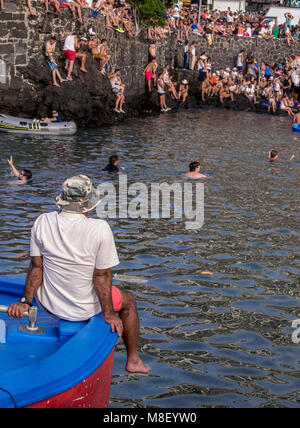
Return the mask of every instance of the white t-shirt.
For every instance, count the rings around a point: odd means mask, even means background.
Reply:
[[[75,52],[75,45],[74,36],[67,36],[64,42],[64,45],[63,50],[66,51],[66,50]]]
[[[37,299],[46,309],[60,318],[72,321],[86,320],[100,312],[101,308],[93,282],[93,276],[94,268],[101,269],[107,269],[119,264],[118,257],[112,232],[108,223],[100,219],[92,219],[80,214],[51,212],[38,216],[31,231],[30,256],[43,256],[43,282],[37,292]]]
[[[175,6],[173,12],[173,17],[175,18],[179,18],[180,14],[179,16],[180,13],[180,9],[179,8]]]
[[[237,62],[237,67],[242,67],[243,65],[242,56],[241,52],[239,55],[238,53]]]

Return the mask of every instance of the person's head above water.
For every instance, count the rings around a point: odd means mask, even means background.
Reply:
[[[109,164],[116,166],[118,165],[119,160],[117,155],[114,155],[110,156],[109,160]]]
[[[14,165],[12,155],[11,155],[8,161],[14,175],[25,184],[26,183],[32,178],[32,174],[31,170],[27,169],[23,169],[20,173]]]
[[[278,159],[278,152],[275,150],[273,150],[269,152],[269,156],[268,160],[271,162],[277,161]]]
[[[19,178],[23,181],[27,181],[31,180],[32,176],[32,174],[31,170],[27,169],[23,169],[21,173],[20,172],[20,176]]]
[[[195,170],[199,167],[200,169],[200,163],[198,161],[194,161],[192,162],[191,162],[189,166],[190,172],[195,171],[197,171]]]

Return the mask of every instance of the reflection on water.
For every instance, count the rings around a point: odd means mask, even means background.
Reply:
[[[299,140],[295,141],[287,119],[218,110],[214,111],[189,111],[142,120],[131,121],[119,127],[81,131],[76,137],[47,139],[0,135],[2,164],[0,233],[1,241],[0,265],[2,274],[24,274],[28,263],[30,227],[38,214],[53,210],[53,198],[58,194],[62,181],[69,176],[81,173],[89,175],[97,183],[101,182],[100,169],[105,165],[110,154],[118,153],[128,175],[128,181],[145,183],[181,181],[190,161],[201,160],[202,172],[210,175],[205,184],[205,223],[201,230],[186,230],[183,221],[160,219],[115,219],[110,221],[115,235],[121,262],[117,273],[147,277],[148,283],[119,285],[133,291],[137,298],[141,328],[141,349],[144,361],[153,367],[148,377],[124,373],[125,351],[122,343],[118,343],[111,392],[111,407],[139,407],[150,406],[173,407],[226,406],[244,407],[265,406],[300,407],[300,346],[292,343],[292,321],[300,317],[298,266],[300,249],[299,230]],[[9,173],[7,160],[12,153],[17,167],[33,169],[34,179],[31,186],[16,185]],[[269,149],[278,149],[282,162],[271,166],[266,160]],[[294,152],[297,158],[293,163],[287,161]]]

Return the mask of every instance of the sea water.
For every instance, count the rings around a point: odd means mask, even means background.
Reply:
[[[187,110],[149,118],[128,120],[122,125],[104,129],[80,130],[76,136],[49,138],[0,134],[1,170],[0,266],[2,275],[24,275],[28,267],[30,229],[38,215],[55,209],[54,200],[59,193],[62,182],[68,177],[79,174],[89,175],[96,185],[104,181],[117,185],[118,177],[102,176],[100,172],[111,154],[118,154],[129,183],[183,183],[190,161],[201,161],[201,172],[209,176],[204,182],[204,225],[198,230],[187,230],[183,219],[145,219],[137,218],[109,219],[115,238],[121,265],[113,269],[113,274],[140,277],[141,281],[113,282],[124,289],[132,291],[136,296],[140,322],[140,350],[143,360],[153,368],[147,377],[125,373],[126,352],[121,340],[117,344],[110,399],[110,407],[194,407],[219,406],[252,407],[279,406],[300,407],[300,345],[294,341],[296,320],[300,319],[299,282],[299,184],[300,136],[292,133],[290,118],[219,110]],[[9,173],[8,156],[12,154],[17,168],[29,168],[34,172],[32,185],[16,185]],[[266,160],[271,149],[278,150],[281,162],[272,165]],[[297,158],[292,162],[287,161],[293,153]]]

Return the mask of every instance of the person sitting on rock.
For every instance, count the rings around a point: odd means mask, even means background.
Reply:
[[[91,32],[91,39],[88,45],[94,59],[99,60],[100,66],[100,70],[102,74],[105,74],[105,70],[106,66],[111,58],[111,56],[107,54],[107,52],[109,48],[106,39],[102,39],[102,41],[98,38],[94,32]]]
[[[224,83],[220,90],[219,94],[220,102],[223,103],[224,98],[230,98],[232,102],[233,100],[233,93],[229,91],[229,88],[227,83]]]
[[[60,14],[61,14],[60,8],[61,2],[58,0],[45,0],[43,1],[45,5],[46,13],[52,13],[49,10],[49,2],[55,9],[55,14],[59,15]]]
[[[83,72],[87,72],[86,68],[85,67],[87,55],[82,50],[84,45],[86,44],[87,40],[85,37],[81,37],[81,38],[76,48],[75,58],[79,59],[81,61],[81,65],[80,70]]]
[[[185,102],[187,100],[189,89],[188,81],[185,79],[184,79],[181,84],[179,88],[178,97],[178,99],[181,99],[182,96],[182,101]]]

